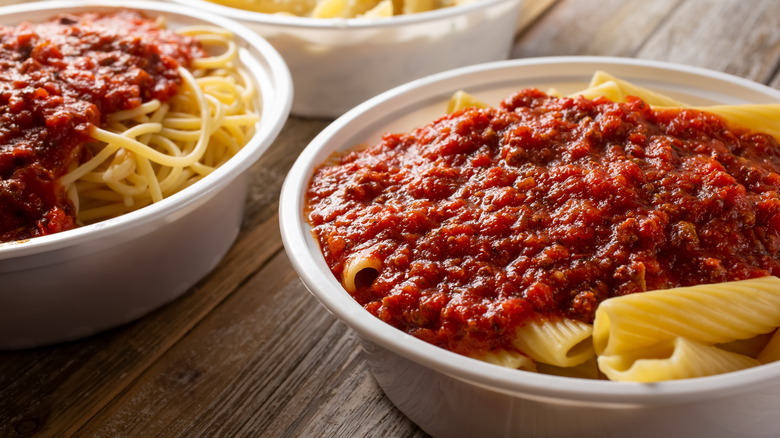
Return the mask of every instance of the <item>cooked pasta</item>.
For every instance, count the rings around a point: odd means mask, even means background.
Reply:
[[[364,250],[351,257],[347,263],[343,272],[342,283],[347,291],[354,292],[363,281],[373,280],[377,273],[381,267],[381,261],[376,257],[371,254],[369,250]]]
[[[610,380],[619,381],[652,382],[709,376],[749,368],[761,364],[758,360],[744,355],[723,350],[713,346],[687,339],[683,337],[674,337],[641,349],[636,349],[622,353],[610,355],[605,354],[598,357],[599,368]]]
[[[475,359],[501,366],[514,369],[536,372],[537,370],[537,365],[535,361],[526,355],[508,350],[496,350],[498,351],[485,352],[472,356]]]
[[[257,12],[273,14],[274,13],[323,19],[332,18],[377,18],[390,17],[396,15],[419,13],[468,3],[476,0],[280,0],[207,0],[209,1],[231,7]]]
[[[767,363],[776,361],[780,360],[780,330],[776,330],[768,342],[757,356],[757,359],[762,363]]]
[[[562,377],[592,379],[602,380],[607,378],[600,370],[597,361],[597,357],[594,355],[584,362],[578,365],[569,367],[561,367],[540,363],[536,364],[536,372],[543,374],[553,375]]]
[[[592,325],[568,319],[551,319],[545,318],[533,321],[517,328],[513,344],[517,349],[538,362],[561,367],[572,367],[580,364],[593,357],[594,353],[591,339]]]
[[[709,252],[689,274],[704,273],[692,283],[708,283],[685,288],[672,264],[662,266],[659,247],[647,245],[641,262],[625,255],[640,239],[677,240],[683,249],[698,243],[695,225],[685,220],[666,225],[662,211],[621,210],[610,234],[594,240],[594,229],[605,220],[592,203],[633,205],[637,180],[658,194],[628,154],[662,156],[673,170],[675,136],[666,145],[652,140],[675,122],[644,132],[621,116],[664,120],[693,119],[694,130],[705,122],[729,136],[751,131],[780,138],[767,123],[780,116],[780,105],[754,105],[695,107],[598,71],[586,89],[559,100],[537,90],[522,90],[494,108],[463,91],[453,94],[446,107],[450,115],[407,134],[387,134],[380,145],[347,155],[338,165],[324,166],[307,194],[310,203],[323,202],[324,211],[313,209],[309,216],[329,264],[348,292],[376,316],[423,339],[486,362],[519,369],[572,377],[648,382],[699,377],[743,369],[780,359],[780,279],[766,273],[777,271],[777,262],[748,269],[733,277]],[[603,269],[591,259],[606,256],[586,253],[581,241],[623,246],[621,265],[589,284],[588,271]],[[365,205],[372,219],[365,234],[351,226],[345,236],[330,220],[343,211],[339,224],[352,223],[357,216],[353,209]],[[607,132],[632,132],[624,145],[601,144],[598,154],[589,155],[592,146]],[[611,160],[605,170],[589,163],[614,153],[625,172],[613,176]],[[532,234],[534,227],[554,228],[564,221],[575,224],[559,234]],[[556,158],[555,141],[568,141],[560,167],[544,167]],[[601,200],[587,198],[596,188],[614,184],[620,187]],[[726,171],[713,173],[712,192],[732,182]],[[329,197],[343,176],[343,204]],[[719,169],[724,166],[705,157],[691,165]],[[719,204],[743,202],[738,187]],[[358,248],[379,244],[388,250],[376,255]],[[769,136],[759,135],[757,149],[774,144]],[[543,190],[536,189],[542,179],[555,181]],[[370,272],[369,281],[357,280],[361,272]],[[560,140],[555,129],[563,124],[566,128]],[[757,219],[744,212],[745,222],[753,224]],[[545,201],[523,204],[529,198]],[[573,197],[563,196],[570,186]],[[467,188],[460,176],[467,173]],[[546,213],[534,211],[552,206]],[[780,181],[769,174],[768,181]]]
[[[680,337],[707,344],[724,343],[753,337],[757,335],[770,332],[780,326],[780,281],[776,276],[740,281],[638,293],[604,301],[597,310],[593,334],[594,345],[597,353],[609,355],[647,347],[659,342]]]
[[[200,26],[168,30],[163,16],[153,20],[137,10],[121,9],[111,12],[63,13],[42,22],[25,22],[15,26],[0,26],[3,42],[0,82],[6,96],[1,106],[9,130],[5,131],[0,157],[0,242],[20,241],[64,231],[136,210],[182,190],[223,164],[248,142],[258,121],[258,89],[242,65],[234,39],[229,30]],[[24,60],[36,61],[35,68],[27,68]]]
[[[610,380],[649,382],[705,376],[733,371],[780,360],[780,336],[776,330],[780,325],[780,279],[773,276],[751,280],[647,292],[606,300],[597,309],[593,327],[592,350],[582,346],[590,340],[590,325],[564,320],[558,324],[577,327],[577,331],[552,330],[546,324],[528,324],[517,330],[514,347],[538,363],[537,372],[576,377],[599,378],[595,366]],[[625,101],[628,96],[634,96],[657,108],[690,108],[685,103],[615,77],[603,71],[596,71],[587,88],[571,95],[590,99],[604,97],[617,102]],[[720,105],[691,108],[719,115],[729,123],[765,132],[780,140],[780,130],[774,122],[780,115],[780,104],[757,105]],[[448,113],[470,108],[485,108],[490,106],[461,90],[453,94],[446,105]],[[568,360],[566,353],[575,345],[579,346],[575,360]],[[493,355],[512,356],[505,349]],[[547,94],[559,96],[558,90],[550,89]],[[504,366],[512,366],[511,361],[503,360]],[[573,367],[581,363],[593,365]],[[523,370],[532,370],[525,364]]]
[[[213,48],[214,56],[193,60],[192,71],[179,67],[183,83],[178,94],[165,103],[155,100],[147,102],[135,109],[109,114],[105,127],[94,127],[91,135],[95,141],[87,145],[93,157],[74,168],[60,179],[78,210],[77,217],[81,224],[87,224],[128,212],[161,200],[201,179],[238,152],[251,136],[259,119],[254,104],[257,91],[248,73],[240,66],[237,48],[228,31],[209,27],[182,28],[179,33],[192,36],[204,45]]]

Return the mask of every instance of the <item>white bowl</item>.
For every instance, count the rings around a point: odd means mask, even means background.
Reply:
[[[481,0],[470,4],[420,13],[380,19],[320,19],[259,13],[223,6],[203,0],[171,0],[178,3],[235,19],[256,31],[265,38],[282,54],[292,73],[295,90],[292,114],[306,117],[336,117],[374,95],[417,78],[446,70],[473,64],[506,59],[510,52],[520,10],[521,0]]]
[[[706,70],[657,62],[616,58],[564,57],[517,60],[478,65],[431,76],[394,89],[365,102],[333,122],[308,145],[290,171],[281,192],[280,219],[282,235],[287,254],[306,287],[330,311],[360,334],[373,375],[390,399],[413,421],[433,436],[624,437],[732,437],[776,437],[780,426],[780,362],[718,376],[650,384],[574,379],[503,368],[446,351],[401,332],[375,318],[352,299],[329,270],[303,214],[305,190],[315,167],[334,152],[363,143],[376,144],[381,133],[406,131],[428,123],[445,113],[445,103],[453,92],[461,88],[492,104],[520,88],[553,86],[565,94],[585,87],[594,70],[600,69],[691,103],[767,103],[780,101],[780,91],[736,77]]]
[[[133,1],[133,8],[166,17],[169,27],[198,24],[209,24],[232,30],[240,50],[241,60],[255,77],[259,91],[257,106],[263,111],[254,136],[235,157],[195,184],[155,204],[113,219],[20,243],[0,243],[0,349],[23,348],[80,338],[140,317],[181,295],[216,266],[236,238],[241,223],[248,182],[248,169],[276,138],[289,114],[292,98],[292,84],[288,69],[278,52],[257,34],[230,20],[168,3]],[[110,11],[118,8],[117,3],[93,1],[48,1],[0,8],[0,25],[15,25],[25,20],[42,21],[62,12]]]

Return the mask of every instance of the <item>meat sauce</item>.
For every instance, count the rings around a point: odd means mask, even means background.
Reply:
[[[74,163],[88,159],[83,144],[89,139],[92,127],[103,123],[107,114],[133,108],[152,99],[168,100],[177,93],[180,80],[178,66],[189,66],[193,59],[205,54],[194,40],[160,28],[155,22],[135,12],[124,11],[112,14],[61,15],[43,23],[25,23],[15,27],[0,27],[0,242],[27,239],[76,227],[75,209],[58,180]]]
[[[536,315],[559,316],[592,323],[598,303],[608,298],[638,292],[780,274],[780,148],[772,136],[729,127],[716,116],[692,110],[654,110],[636,97],[619,104],[605,99],[555,98],[530,88],[508,97],[496,109],[469,109],[442,118],[406,134],[386,134],[378,145],[351,152],[316,170],[307,194],[307,215],[332,273],[340,279],[347,259],[357,251],[368,251],[383,262],[377,276],[359,286],[352,296],[376,317],[427,342],[464,354],[509,347],[514,329]]]

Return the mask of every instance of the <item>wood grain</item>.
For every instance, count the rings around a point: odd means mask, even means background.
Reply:
[[[39,433],[43,436],[62,436],[72,434],[177,342],[275,253],[279,253],[282,248],[276,215],[278,195],[284,175],[305,143],[300,136],[315,136],[325,121],[303,122],[292,120],[287,124],[293,135],[263,156],[254,167],[252,188],[247,201],[247,211],[257,211],[255,215],[247,215],[244,228],[234,245],[217,268],[184,296],[156,312],[134,323],[82,341],[30,351],[0,353],[0,384],[4,393],[14,397],[2,397],[0,404],[0,418],[8,419],[0,424],[0,436],[26,436],[27,432]],[[265,169],[284,169],[274,173]],[[42,375],[49,381],[39,383]]]
[[[291,117],[268,152],[251,169],[251,182],[242,229],[237,241],[220,265],[180,299],[136,322],[84,340],[39,349],[0,353],[0,437],[123,436],[326,436],[345,437],[360,436],[421,437],[426,435],[391,404],[369,373],[355,334],[321,307],[299,281],[284,253],[278,229],[278,196],[282,181],[297,155],[329,121]],[[524,0],[513,56],[588,55],[628,56],[685,63],[724,71],[780,87],[780,2],[760,0],[748,3],[738,0]],[[0,4],[16,3],[20,0],[0,0]]]
[[[675,9],[634,55],[640,57],[687,64],[721,71],[768,84],[777,70],[777,60],[780,56],[780,2],[773,0],[759,0],[748,2],[737,0],[688,0]]]
[[[136,381],[132,389],[118,397],[80,432],[88,436],[135,436],[149,430],[167,430],[166,436],[298,436],[307,432],[335,436],[342,424],[327,420],[334,412],[349,415],[363,431],[373,430],[390,415],[393,428],[413,426],[386,401],[366,370],[353,333],[322,308],[299,282],[284,254],[280,253],[243,285],[241,292],[233,295]]]
[[[586,0],[564,0],[557,3],[537,22],[520,35],[512,57],[519,58],[549,56],[589,55],[594,56],[631,56],[680,4],[680,0],[658,0],[649,2],[644,0],[601,0],[597,2]]]

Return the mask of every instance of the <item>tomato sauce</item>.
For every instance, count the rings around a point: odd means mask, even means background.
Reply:
[[[307,194],[307,216],[333,274],[339,279],[350,254],[368,251],[383,262],[377,276],[359,286],[353,295],[360,304],[383,321],[431,343],[464,354],[509,347],[514,329],[536,315],[561,316],[592,323],[598,303],[610,297],[651,290],[780,274],[780,148],[772,136],[728,127],[716,116],[692,110],[654,110],[636,97],[619,104],[605,99],[555,98],[530,88],[509,96],[495,109],[470,109],[441,118],[409,133],[385,135],[379,144],[349,153],[316,170]]]
[[[82,146],[89,139],[92,126],[103,124],[106,115],[116,111],[134,108],[151,99],[167,100],[176,94],[180,81],[178,66],[189,66],[193,59],[205,54],[194,40],[160,28],[155,22],[136,12],[123,11],[112,14],[61,15],[43,23],[25,23],[15,27],[0,27],[0,242],[20,240],[70,229],[76,226],[75,209],[58,180],[73,163],[88,159]]]

